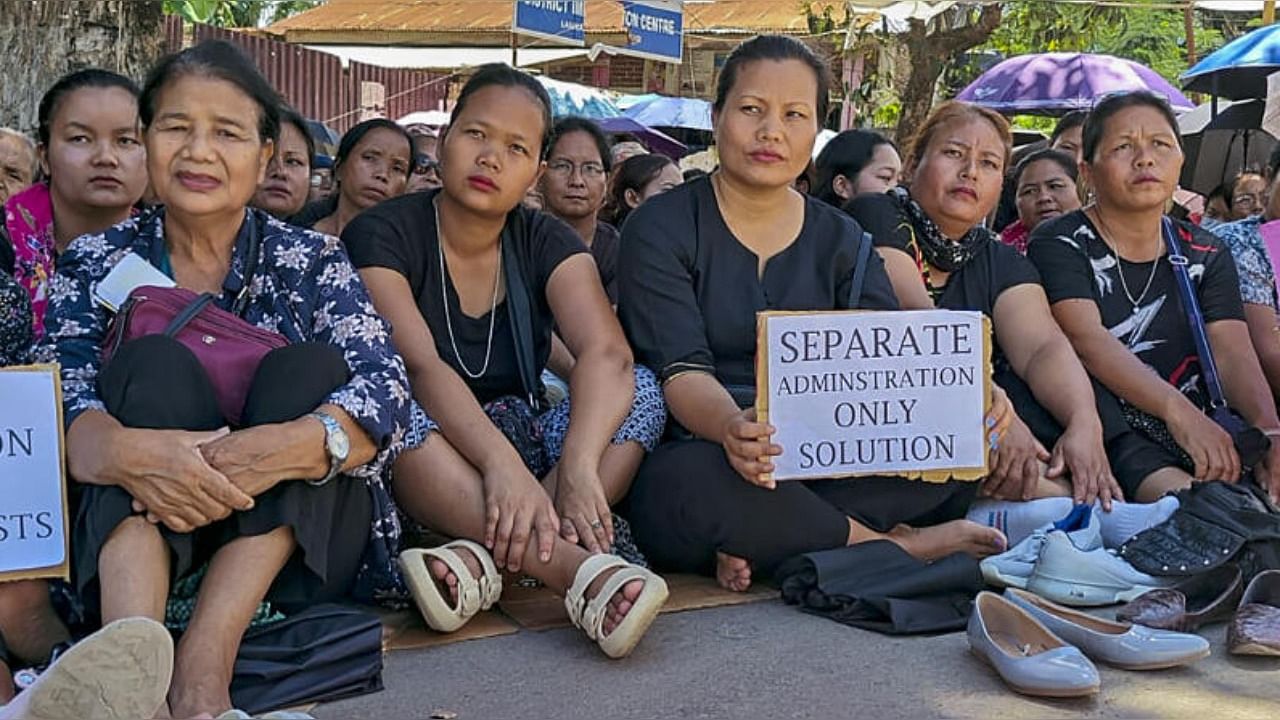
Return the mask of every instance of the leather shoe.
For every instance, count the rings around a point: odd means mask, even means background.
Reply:
[[[1240,568],[1233,564],[1225,564],[1205,573],[1193,576],[1170,588],[1153,590],[1143,594],[1117,611],[1117,620],[1159,629],[1181,632],[1193,632],[1202,626],[1227,620],[1235,610],[1243,593],[1244,586]]]
[[[967,631],[968,640],[973,653],[991,665],[1009,687],[1022,694],[1050,697],[1076,697],[1098,693],[1100,686],[1100,678],[1094,665],[1076,648],[1064,642],[1023,609],[998,595],[983,591],[975,600]]]
[[[1247,655],[1280,656],[1280,571],[1270,570],[1257,574],[1249,584],[1241,600],[1240,606],[1228,629],[1227,644],[1231,654]]]
[[[1153,670],[1185,665],[1210,655],[1209,641],[1196,635],[1159,630],[1133,624],[1109,621],[1058,605],[1026,591],[1010,588],[1005,593],[1006,598],[1026,611],[1057,636],[1080,649],[1087,657],[1120,668],[1134,670]]]

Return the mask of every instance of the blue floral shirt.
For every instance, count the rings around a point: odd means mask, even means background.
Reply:
[[[1215,226],[1212,230],[1228,246],[1237,266],[1239,277],[1240,292],[1244,303],[1268,306],[1280,311],[1280,302],[1277,298],[1276,278],[1268,251],[1261,237],[1260,228],[1263,222],[1262,216],[1258,215],[1238,221]]]
[[[352,379],[325,400],[344,409],[380,449],[372,461],[347,473],[364,479],[373,493],[375,514],[371,540],[383,542],[382,555],[393,554],[401,533],[394,506],[381,476],[402,447],[412,403],[405,365],[390,341],[390,325],[379,316],[338,238],[286,224],[257,209],[249,209],[236,243],[219,306],[228,311],[243,288],[250,243],[255,235],[261,239],[261,259],[248,288],[249,298],[243,317],[256,326],[283,334],[292,343],[312,341],[328,343],[342,350]],[[99,233],[78,237],[59,258],[51,286],[44,338],[38,351],[41,360],[61,363],[65,424],[68,428],[82,412],[106,409],[96,390],[102,347],[113,314],[92,298],[95,288],[127,253],[134,252],[161,269],[167,265],[163,209],[154,209]]]

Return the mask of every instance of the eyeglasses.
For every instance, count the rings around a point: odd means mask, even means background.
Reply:
[[[555,160],[548,163],[547,168],[550,173],[565,178],[571,177],[575,170],[579,171],[584,179],[598,179],[604,176],[605,170],[602,164],[589,161],[579,165],[567,160]]]
[[[1231,203],[1234,208],[1236,206],[1253,208],[1262,206],[1263,202],[1263,196],[1260,192],[1255,194],[1242,194],[1233,196]]]
[[[433,172],[437,169],[438,163],[428,156],[422,155],[416,158],[412,173],[421,175]]]

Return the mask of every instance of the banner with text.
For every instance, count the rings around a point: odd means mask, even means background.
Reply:
[[[536,37],[560,43],[581,46],[585,44],[584,23],[585,0],[514,0],[513,32]]]
[[[626,46],[619,49],[626,54],[677,64],[681,63],[683,47],[683,6],[679,0],[623,0],[623,23],[626,36]]]
[[[0,581],[36,578],[68,578],[67,510],[65,485],[60,380],[57,365],[0,368],[0,442],[0,494],[4,499],[0,506]]]
[[[986,475],[987,455],[984,419],[990,400],[990,346],[988,322],[981,313],[935,310],[890,312],[847,311],[802,313],[768,312],[758,314],[757,407],[759,419],[777,428],[773,440],[784,449],[774,461],[776,480],[829,478],[868,475],[900,475],[938,482],[953,479],[976,480]]]

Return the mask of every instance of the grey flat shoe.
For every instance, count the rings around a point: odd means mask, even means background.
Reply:
[[[1009,588],[1005,593],[1006,598],[1032,615],[1054,634],[1078,648],[1088,657],[1116,667],[1133,670],[1152,670],[1182,666],[1207,657],[1211,653],[1208,641],[1197,635],[1155,629],[1130,623],[1109,621],[1061,606],[1025,591]]]
[[[970,646],[975,655],[990,664],[1011,689],[1026,695],[1050,697],[1077,697],[1098,693],[1100,681],[1096,668],[1078,649],[1065,643],[1024,610],[998,595],[983,591],[976,598],[967,631]]]

